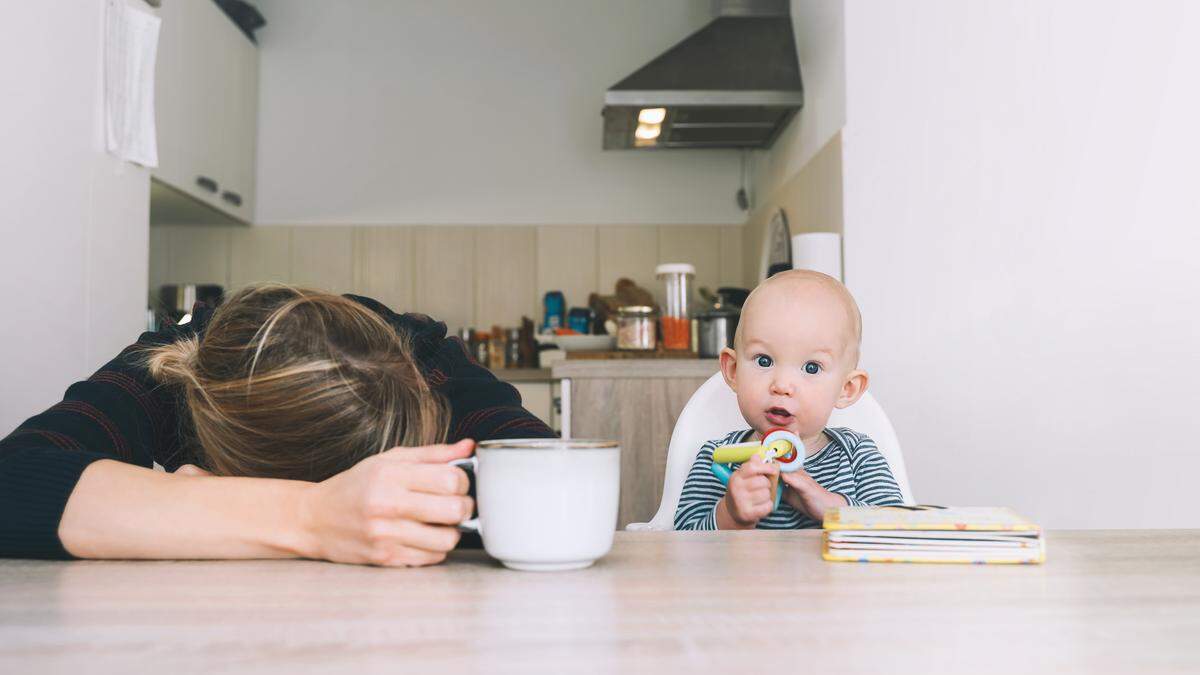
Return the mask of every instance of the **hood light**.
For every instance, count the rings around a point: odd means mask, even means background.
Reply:
[[[641,109],[638,115],[638,121],[643,124],[654,125],[659,125],[665,120],[666,108],[648,108],[646,109]]]
[[[654,140],[660,135],[661,129],[661,124],[652,124],[640,123],[635,131],[635,138],[643,140]]]

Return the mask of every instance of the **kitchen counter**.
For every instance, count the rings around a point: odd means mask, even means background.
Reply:
[[[499,369],[490,371],[500,380],[512,383],[539,382],[551,382],[555,378],[549,368],[514,368],[512,369]]]
[[[719,359],[648,359],[626,359],[566,360],[555,363],[552,369],[552,374],[555,379],[571,378],[622,378],[645,379],[676,378],[707,378],[719,370]]]

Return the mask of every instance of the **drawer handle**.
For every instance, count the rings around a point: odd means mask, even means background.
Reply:
[[[216,193],[218,190],[218,183],[214,180],[205,176],[197,176],[196,183],[200,188],[212,193]]]
[[[224,191],[221,196],[224,201],[234,206],[240,207],[242,204],[242,197],[237,193],[229,191]]]

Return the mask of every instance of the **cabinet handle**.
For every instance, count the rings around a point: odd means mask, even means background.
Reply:
[[[242,204],[242,197],[237,193],[229,191],[226,191],[221,194],[223,200],[234,206],[240,207]]]
[[[201,188],[208,192],[215,193],[218,191],[218,183],[214,180],[205,176],[197,176],[196,180],[196,184]]]

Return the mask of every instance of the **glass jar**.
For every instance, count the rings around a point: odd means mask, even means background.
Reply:
[[[504,331],[498,327],[494,327],[489,339],[487,351],[488,357],[488,368],[494,371],[505,368],[506,343],[507,341]]]
[[[626,306],[618,308],[617,321],[617,349],[622,350],[655,350],[656,340],[655,312],[653,308],[648,306]]]
[[[691,326],[689,312],[689,306],[691,281],[695,275],[694,265],[683,263],[660,264],[656,269],[656,277],[663,281],[665,293],[662,319],[663,337],[663,348],[670,350],[688,350],[691,346]]]
[[[513,328],[507,330],[507,338],[505,354],[505,368],[518,368],[522,366],[521,359],[521,338],[519,329]]]
[[[473,340],[471,344],[473,355],[477,363],[485,367],[490,367],[490,362],[489,349],[491,336],[490,333],[482,331],[475,331]]]
[[[461,328],[458,334],[460,338],[464,343],[472,360],[481,365],[486,367],[488,362],[486,344],[486,339],[481,343],[481,333],[477,332],[474,328]]]

